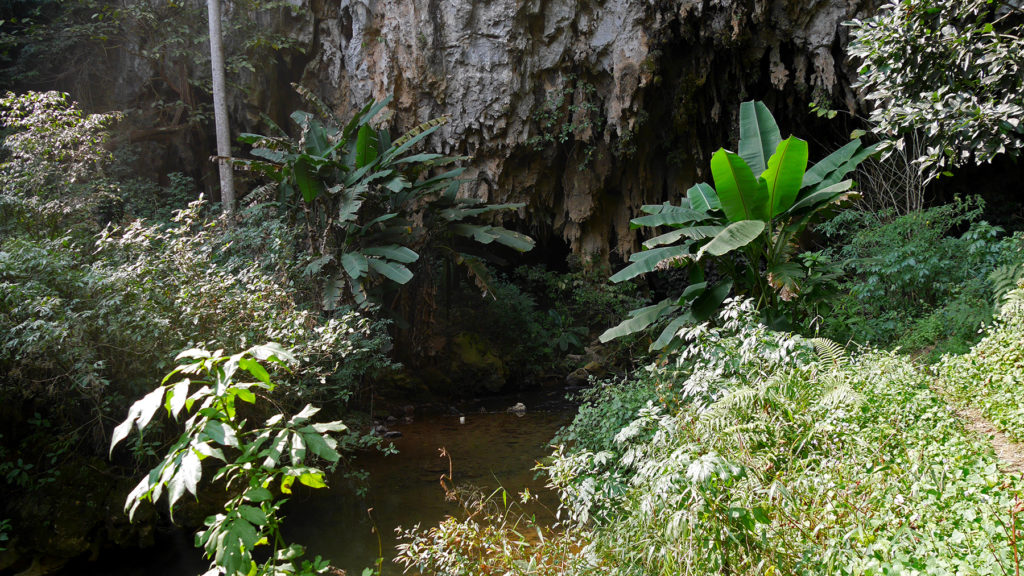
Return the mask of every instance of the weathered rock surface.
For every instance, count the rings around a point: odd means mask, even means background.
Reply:
[[[841,23],[869,9],[871,0],[612,0],[580,2],[573,0],[343,0],[335,2],[311,1],[292,30],[309,57],[301,80],[344,115],[371,99],[394,93],[394,122],[399,130],[443,114],[451,119],[433,143],[446,152],[469,155],[471,184],[462,192],[493,201],[525,201],[525,225],[542,241],[562,237],[576,254],[606,259],[610,250],[623,254],[638,248],[627,224],[642,203],[665,201],[701,177],[711,151],[726,143],[740,100],[766,99],[780,117],[803,115],[811,98],[856,105],[848,86],[842,55],[845,33]]]
[[[867,13],[878,0],[301,0],[289,0],[292,7],[254,15],[227,2],[226,22],[256,20],[257,30],[288,37],[284,50],[250,61],[254,68],[231,81],[247,90],[237,90],[230,111],[236,131],[264,130],[259,124],[262,112],[286,126],[288,114],[301,104],[288,83],[298,81],[321,96],[343,117],[370,100],[394,94],[391,123],[400,131],[442,114],[451,120],[433,137],[432,148],[468,156],[470,182],[462,193],[495,201],[525,201],[520,226],[540,240],[541,248],[564,250],[562,241],[577,255],[605,262],[639,248],[628,223],[642,204],[667,200],[704,177],[711,151],[736,140],[730,133],[742,99],[765,99],[786,130],[813,137],[806,105],[814,100],[855,109],[843,53],[847,34],[842,22]],[[185,78],[202,76],[202,66],[140,59],[150,49],[144,34],[124,37],[122,51],[111,50],[107,103],[143,111],[157,126],[135,131],[145,138],[163,137],[163,151],[152,155],[163,171],[205,164],[211,143],[205,135],[182,131],[179,117],[155,117],[146,98],[202,100]],[[228,41],[228,53],[241,54],[243,37]],[[180,167],[166,166],[169,158],[180,158]],[[154,78],[161,78],[162,91],[154,89]]]

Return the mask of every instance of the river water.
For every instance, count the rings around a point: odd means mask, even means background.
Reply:
[[[354,463],[367,471],[370,479],[366,497],[355,497],[350,489],[311,491],[287,505],[284,531],[287,540],[305,545],[310,555],[320,554],[351,575],[358,575],[383,555],[383,575],[401,574],[400,568],[392,562],[396,540],[395,527],[432,526],[448,515],[458,515],[459,503],[447,501],[439,479],[451,472],[455,486],[473,487],[487,494],[502,487],[513,497],[525,489],[541,497],[525,511],[544,523],[553,523],[557,497],[544,488],[544,480],[533,470],[538,460],[548,454],[548,443],[559,427],[568,422],[571,415],[560,396],[556,399],[533,398],[522,416],[505,412],[503,406],[492,399],[485,413],[466,409],[464,425],[457,415],[418,417],[411,423],[392,425],[403,436],[392,441],[400,453],[388,456],[368,455]],[[443,447],[452,460],[439,454]],[[344,479],[336,478],[335,485],[346,484]]]
[[[389,428],[403,435],[392,440],[399,453],[387,455],[371,451],[357,455],[351,465],[368,473],[364,496],[357,495],[353,483],[340,473],[329,479],[329,489],[309,490],[297,485],[290,501],[283,508],[285,519],[283,529],[286,540],[306,546],[309,558],[319,554],[351,576],[358,576],[382,557],[382,573],[388,576],[401,574],[401,567],[393,563],[396,527],[433,526],[448,515],[458,515],[460,505],[446,500],[438,479],[451,472],[456,487],[472,486],[486,493],[504,487],[511,499],[526,488],[540,497],[524,511],[535,516],[540,523],[553,523],[557,500],[533,470],[538,460],[549,454],[548,443],[559,428],[572,418],[572,410],[560,389],[533,393],[526,397],[511,396],[487,399],[459,406],[466,420],[463,424],[456,413],[415,415],[411,422],[392,423]],[[181,531],[161,534],[154,549],[105,553],[95,562],[69,564],[60,574],[102,574],[112,576],[190,576],[204,573],[208,564],[192,545],[192,534]],[[505,410],[521,400],[526,406],[526,413],[518,416]],[[438,454],[443,447],[452,460]]]

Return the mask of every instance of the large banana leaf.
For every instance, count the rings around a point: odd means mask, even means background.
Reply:
[[[769,160],[768,166],[760,178],[765,181],[769,200],[770,216],[774,218],[789,208],[794,202],[801,187],[808,160],[808,148],[807,141],[791,136],[779,144],[775,152]]]
[[[452,232],[458,235],[471,238],[482,244],[489,244],[496,241],[501,244],[522,252],[530,251],[534,246],[534,241],[529,237],[523,234],[497,226],[471,224],[462,222],[452,223],[450,228]]]
[[[692,226],[676,229],[648,240],[643,243],[644,248],[649,249],[674,243],[685,237],[695,240],[701,240],[715,236],[723,230],[724,226],[711,225],[706,226]]]
[[[695,222],[707,219],[708,215],[706,212],[681,208],[677,208],[670,211],[666,210],[656,214],[651,214],[633,219],[630,224],[631,229],[636,229],[641,227],[674,226]]]
[[[641,205],[641,211],[647,214],[660,214],[666,212],[673,212],[678,211],[685,212],[693,209],[688,199],[682,199],[678,205],[666,202],[661,204],[645,205]]]
[[[715,256],[720,256],[749,244],[761,235],[767,225],[761,220],[745,220],[732,223],[715,236],[711,241],[700,248],[695,259],[700,260],[706,253]]]
[[[731,223],[746,220],[768,220],[768,198],[765,181],[755,177],[749,165],[737,154],[720,149],[711,158],[711,168],[716,190],[727,218]]]
[[[358,252],[347,252],[342,254],[341,261],[343,267],[348,276],[354,280],[359,280],[368,272],[368,263],[366,257],[362,254]]]
[[[828,203],[832,201],[837,197],[847,192],[853,187],[853,180],[845,180],[820,190],[813,190],[807,193],[801,194],[797,201],[790,207],[788,211],[791,215],[805,209],[813,209],[822,204]]]
[[[663,349],[675,340],[680,329],[687,325],[696,324],[697,321],[689,310],[675,318],[664,328],[659,336],[649,347],[650,352],[658,351]]]
[[[323,185],[320,179],[315,176],[312,168],[309,163],[304,157],[300,157],[294,164],[292,170],[295,183],[302,195],[305,202],[309,203],[314,201],[323,191]]]
[[[660,263],[666,260],[682,257],[686,258],[690,257],[690,247],[693,241],[682,244],[657,248],[636,253],[630,256],[631,264],[610,277],[610,281],[618,283],[655,270]]]
[[[356,145],[355,168],[362,168],[373,162],[377,157],[377,138],[376,131],[367,124],[364,124],[359,130],[356,141]]]
[[[690,188],[687,192],[686,195],[692,209],[704,212],[721,209],[721,203],[716,192],[711,186],[706,183],[698,183]]]
[[[412,272],[404,266],[390,261],[373,258],[368,258],[367,260],[369,267],[391,280],[399,284],[405,284],[411,280],[413,276]]]
[[[821,190],[829,187],[841,181],[844,177],[855,169],[862,162],[869,157],[877,153],[878,144],[873,144],[858,151],[854,154],[838,168],[829,174],[819,183],[812,190]]]
[[[615,326],[607,330],[599,336],[599,341],[605,343],[613,339],[635,333],[645,329],[665,315],[677,311],[680,307],[669,298],[659,303],[632,311],[627,319]]]
[[[724,279],[698,295],[693,301],[691,308],[691,313],[696,321],[701,322],[709,319],[719,308],[731,291],[733,284],[732,279]]]
[[[804,175],[802,187],[806,188],[817,185],[827,176],[844,164],[861,147],[861,139],[855,139],[832,153],[822,160],[813,165]]]
[[[419,256],[416,252],[404,246],[392,244],[387,245],[368,247],[363,250],[364,255],[375,256],[392,260],[405,264],[411,263],[417,261]]]
[[[775,151],[782,138],[778,127],[768,108],[760,101],[742,103],[740,109],[740,139],[738,148],[739,154],[750,168],[756,177],[761,175],[766,169],[768,160]]]

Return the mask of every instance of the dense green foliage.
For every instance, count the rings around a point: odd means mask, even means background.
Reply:
[[[1019,97],[1024,88],[1024,25],[1019,6],[1011,2],[984,0],[893,0],[882,6],[874,17],[852,21],[852,40],[848,51],[859,63],[857,86],[873,107],[871,118],[876,133],[893,142],[895,149],[906,152],[928,179],[969,162],[989,162],[999,154],[1019,155],[1024,145],[1024,108]]]
[[[853,181],[842,179],[875,152],[875,146],[863,147],[859,139],[851,142],[808,169],[808,144],[793,136],[783,140],[775,120],[762,102],[747,102],[741,105],[738,154],[720,148],[710,160],[715,188],[704,182],[691,187],[678,205],[665,204],[642,207],[648,215],[631,220],[632,228],[668,226],[673,230],[644,241],[644,250],[630,256],[631,264],[610,277],[616,283],[671,266],[687,266],[693,279],[682,294],[631,312],[629,318],[600,336],[603,342],[645,329],[661,318],[675,315],[651,346],[652,351],[671,345],[680,327],[708,319],[734,288],[738,294],[748,294],[767,315],[777,315],[781,310],[779,302],[795,299],[802,291],[812,292],[822,277],[813,260],[795,258],[800,235],[821,212],[848,198]],[[724,272],[726,278],[713,284],[706,283],[705,256],[712,257],[716,271]]]
[[[596,392],[561,438],[571,443],[559,447],[545,467],[562,497],[567,541],[560,545],[544,540],[532,544],[475,546],[465,534],[482,532],[474,518],[447,521],[442,528],[407,536],[421,549],[418,557],[439,574],[466,574],[492,566],[513,566],[512,573],[621,574],[877,574],[900,573],[955,574],[1007,574],[1020,564],[1018,535],[1023,527],[1020,478],[999,473],[996,458],[985,440],[966,430],[956,413],[929,386],[932,376],[905,357],[866,348],[850,355],[835,343],[766,331],[749,301],[728,303],[718,325],[700,324],[682,336],[689,347],[650,368],[630,385],[609,385]],[[567,546],[581,547],[572,564],[557,552]],[[950,376],[970,387],[971,376],[950,370]]]
[[[203,200],[180,206],[172,219],[161,221],[127,220],[138,207],[151,214],[167,213],[163,204],[146,199],[132,181],[121,188],[116,158],[101,147],[110,117],[84,115],[64,95],[32,93],[3,100],[4,142],[0,203],[0,394],[5,410],[1,471],[7,495],[2,513],[16,532],[39,521],[30,502],[75,477],[83,459],[101,456],[112,421],[120,420],[130,399],[152,389],[154,371],[164,370],[167,356],[197,344],[241,350],[262,341],[278,341],[292,350],[297,358],[294,371],[280,375],[276,400],[283,407],[313,399],[331,402],[336,410],[367,385],[367,377],[391,365],[384,351],[391,345],[383,322],[346,308],[324,315],[308,304],[314,288],[304,275],[295,232],[272,206],[254,206],[243,212],[234,227],[207,214]],[[145,464],[167,439],[158,430],[129,440],[130,453],[117,456],[114,476]],[[197,193],[182,194],[181,180],[172,182],[171,199]],[[99,500],[89,510],[103,510]],[[95,497],[83,491],[82,502]]]
[[[900,216],[887,212],[874,213],[846,211],[821,228],[838,246],[824,254],[847,272],[835,287],[837,295],[814,310],[820,317],[818,328],[831,338],[843,341],[851,339],[888,346],[897,345],[913,350],[931,349],[930,356],[937,359],[944,352],[964,352],[977,337],[979,327],[992,318],[995,285],[988,278],[999,269],[1010,273],[1023,262],[1020,236],[1002,236],[1002,230],[979,219],[983,206],[976,198]]]

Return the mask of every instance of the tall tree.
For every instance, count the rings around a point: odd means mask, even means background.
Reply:
[[[214,111],[219,168],[222,206],[224,214],[232,217],[234,205],[234,193],[232,169],[227,159],[231,157],[230,140],[226,104],[225,69],[222,40],[220,0],[208,0],[208,11]]]

